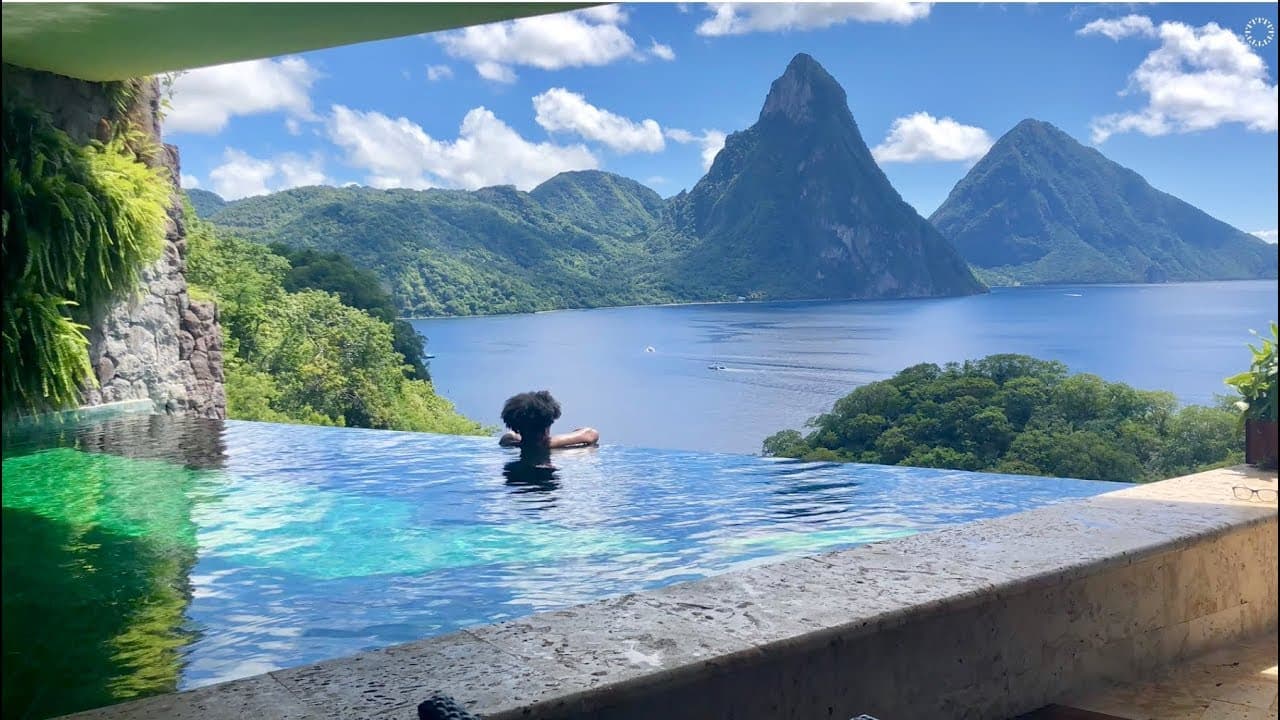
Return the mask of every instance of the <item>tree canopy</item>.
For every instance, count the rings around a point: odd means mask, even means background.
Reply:
[[[1218,407],[1179,407],[1172,393],[1141,390],[1086,374],[1070,374],[1063,363],[1004,353],[961,363],[914,365],[888,379],[862,386],[836,402],[831,411],[809,420],[807,435],[793,429],[779,432],[764,440],[764,454],[813,460],[849,461],[1120,481],[1156,480],[1240,461],[1242,445],[1238,414],[1227,402]]]
[[[436,394],[426,376],[418,347],[418,368],[398,352],[394,318],[376,292],[377,285],[356,291],[362,275],[353,268],[327,256],[307,256],[296,266],[269,247],[236,238],[200,221],[188,207],[188,278],[194,293],[210,295],[218,301],[224,336],[228,415],[241,419],[467,434],[483,433],[484,427],[458,414],[449,402]],[[369,304],[366,310],[351,303]]]
[[[275,243],[270,246],[273,252],[286,258],[291,266],[282,281],[286,291],[295,292],[311,289],[324,291],[338,295],[343,304],[365,311],[380,320],[391,325],[394,350],[403,356],[406,363],[411,369],[410,376],[415,379],[430,380],[425,354],[426,340],[405,320],[397,319],[397,309],[392,298],[375,273],[355,266],[348,257],[336,252],[324,252],[303,248],[293,248],[285,244]]]

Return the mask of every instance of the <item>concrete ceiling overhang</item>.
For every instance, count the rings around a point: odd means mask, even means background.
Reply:
[[[2,56],[5,63],[91,81],[111,81],[239,61],[263,58],[369,41],[405,36],[585,7],[595,3],[306,3],[302,2],[180,3],[31,3],[5,1],[2,7]]]

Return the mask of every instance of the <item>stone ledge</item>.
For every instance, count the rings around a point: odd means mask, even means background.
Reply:
[[[156,412],[155,404],[149,399],[135,399],[83,406],[67,410],[30,416],[21,416],[14,418],[11,422],[18,426],[39,425],[50,423],[68,423],[91,419],[103,419],[125,414],[152,414]]]
[[[1007,718],[1100,682],[1115,681],[1276,627],[1277,551],[1275,505],[1235,500],[1230,488],[1237,484],[1276,486],[1276,475],[1239,467],[1168,480],[986,521],[732,573],[205,688],[82,713],[75,718],[232,718],[251,714],[258,718],[415,718],[415,704],[436,691],[451,695],[487,718],[767,718],[850,717],[865,712],[888,718],[935,717]]]

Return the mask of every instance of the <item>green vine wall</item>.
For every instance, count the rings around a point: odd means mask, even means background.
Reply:
[[[48,115],[5,91],[3,106],[3,210],[0,217],[3,233],[3,407],[6,415],[55,409],[79,404],[82,390],[96,382],[88,356],[86,336],[94,311],[136,287],[142,268],[159,258],[164,247],[172,182],[166,169],[141,162],[139,156],[158,151],[145,135],[130,126],[123,111],[105,119],[100,138],[82,146],[57,127]],[[127,107],[134,85],[122,83],[109,89],[120,110]]]

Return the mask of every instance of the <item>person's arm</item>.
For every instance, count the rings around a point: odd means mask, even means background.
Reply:
[[[521,441],[521,436],[513,431],[506,431],[501,437],[499,441],[500,446],[505,447],[518,447]]]
[[[599,434],[594,428],[580,428],[570,433],[553,436],[551,440],[550,447],[554,449],[561,448],[584,446],[589,446],[598,444]]]

